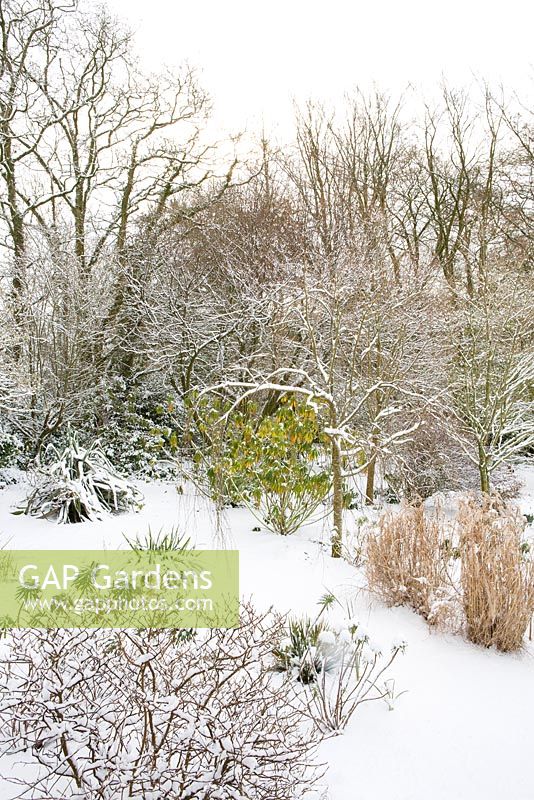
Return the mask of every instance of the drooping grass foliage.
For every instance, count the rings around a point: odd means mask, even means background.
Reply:
[[[37,473],[38,483],[16,512],[52,520],[62,524],[101,519],[107,513],[118,513],[138,510],[142,507],[143,499],[141,492],[115,470],[102,451],[98,441],[86,448],[79,444],[76,434],[69,429],[65,448],[61,451],[50,445],[46,453],[54,459]]]

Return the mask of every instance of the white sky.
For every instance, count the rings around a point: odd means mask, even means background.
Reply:
[[[268,130],[277,130],[282,136],[290,130],[293,98],[301,101],[311,96],[334,102],[354,86],[370,87],[375,82],[379,87],[399,93],[410,83],[430,93],[443,76],[456,86],[471,83],[474,74],[529,95],[534,84],[534,52],[532,45],[534,26],[534,3],[523,0],[386,0],[379,3],[368,0],[267,0],[114,0],[108,0],[108,6],[135,29],[141,57],[151,69],[185,60],[200,68],[202,85],[210,92],[215,103],[215,123],[220,131],[259,130],[263,120]]]

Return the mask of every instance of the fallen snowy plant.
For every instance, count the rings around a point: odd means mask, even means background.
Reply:
[[[48,466],[40,469],[37,476],[39,482],[15,513],[30,515],[53,520],[59,523],[73,523],[101,519],[105,513],[117,513],[138,510],[142,507],[143,499],[141,492],[115,470],[100,448],[98,441],[87,448],[81,447],[75,434],[69,431],[67,444],[62,452],[50,445],[47,452],[55,459]]]
[[[394,700],[402,693],[395,693],[395,682],[389,675],[389,669],[399,653],[403,653],[407,644],[403,641],[391,644],[386,648],[376,644],[357,624],[350,624],[347,628],[343,629],[323,648],[325,658],[335,659],[336,669],[323,669],[317,674],[315,682],[309,686],[309,713],[321,734],[341,733],[359,707],[365,702],[383,700],[391,710]]]
[[[36,779],[10,778],[36,800],[79,798],[86,800],[125,800],[131,798],[198,800],[287,800],[304,796],[321,774],[314,761],[315,746],[320,736],[302,708],[288,702],[290,686],[267,668],[274,644],[280,636],[284,620],[270,613],[260,615],[245,606],[239,629],[213,630],[184,637],[171,630],[117,631],[15,630],[10,652],[0,665],[0,725],[3,751],[28,755],[39,767]]]
[[[326,595],[321,602],[321,610],[314,622],[308,618],[288,621],[288,635],[274,648],[275,669],[286,671],[298,681],[294,684],[296,697],[322,736],[340,733],[346,726],[358,708],[362,703],[374,700],[384,700],[391,710],[394,702],[403,692],[396,693],[394,679],[389,676],[389,669],[399,653],[404,652],[407,643],[402,640],[385,646],[377,644],[362,627],[359,623],[350,618],[346,608],[347,621],[344,626],[336,630],[328,626],[322,617],[327,608],[334,603],[342,604],[332,595]],[[299,689],[298,684],[302,684],[305,688]]]

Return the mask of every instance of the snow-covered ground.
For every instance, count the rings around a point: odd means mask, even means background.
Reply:
[[[193,491],[179,494],[173,486],[153,483],[141,485],[147,499],[142,512],[74,526],[58,526],[46,521],[11,515],[10,510],[26,491],[25,485],[10,486],[0,492],[0,545],[21,549],[76,549],[126,546],[124,536],[131,538],[174,525],[185,531],[199,547],[229,547],[240,551],[241,596],[254,599],[255,604],[315,616],[319,599],[327,590],[353,604],[353,612],[377,639],[387,641],[404,637],[409,645],[393,666],[397,692],[406,690],[391,713],[384,703],[366,703],[353,718],[344,734],[322,744],[320,757],[330,765],[324,782],[329,800],[517,800],[534,800],[534,771],[531,764],[534,735],[534,647],[528,645],[520,655],[505,655],[477,648],[457,636],[431,631],[422,619],[405,608],[389,609],[367,595],[361,572],[345,561],[330,559],[326,543],[328,532],[322,523],[303,528],[298,534],[285,538],[266,531],[252,531],[259,523],[244,509],[229,509],[218,523],[210,503]],[[534,469],[517,470],[525,486],[520,499],[524,512],[534,512]],[[3,786],[1,799],[13,796],[13,787]]]

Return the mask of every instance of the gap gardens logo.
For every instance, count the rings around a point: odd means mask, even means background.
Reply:
[[[239,626],[239,551],[191,550],[175,552],[109,550],[51,551],[2,550],[0,562],[0,625],[4,628],[231,628]]]

